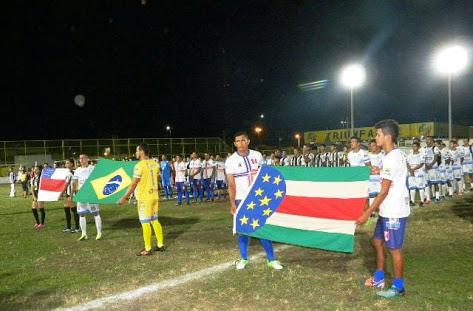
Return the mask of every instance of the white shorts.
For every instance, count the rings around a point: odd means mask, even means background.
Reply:
[[[77,211],[78,215],[94,214],[98,214],[100,210],[99,209],[99,204],[84,203],[78,202],[77,203]]]
[[[452,168],[453,172],[453,176],[456,180],[460,180],[463,176],[463,173],[461,165],[453,165]]]
[[[463,173],[464,175],[471,174],[473,173],[473,164],[469,163],[465,164],[463,164]]]
[[[425,183],[424,176],[423,172],[415,172],[414,176],[408,176],[408,186],[409,190],[420,190],[425,188]]]
[[[438,172],[440,180],[441,183],[444,184],[447,182],[447,178],[446,167],[442,165],[440,166],[439,167]]]
[[[369,196],[371,198],[373,198],[377,196],[381,190],[381,180],[380,175],[370,175],[369,178],[368,186]]]
[[[436,184],[440,182],[438,169],[436,168],[432,168],[427,171],[427,178],[430,184]]]
[[[453,171],[451,166],[450,166],[446,168],[446,177],[447,181],[452,181],[454,180]]]

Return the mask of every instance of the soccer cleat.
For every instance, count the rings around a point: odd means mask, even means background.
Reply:
[[[247,266],[249,261],[244,259],[240,259],[235,262],[235,266],[237,270],[242,270]]]
[[[39,224],[37,227],[38,230],[44,229],[45,227],[45,225],[43,224]]]
[[[405,295],[405,289],[401,289],[401,290],[392,285],[388,290],[380,291],[376,293],[378,297],[379,296],[388,299],[389,299],[402,296]]]
[[[154,251],[160,252],[164,252],[165,250],[164,244],[163,246],[159,247],[160,246],[156,246],[154,249]]]
[[[102,234],[100,233],[98,233],[96,237],[96,240],[101,240],[102,238]]]
[[[83,241],[88,240],[88,236],[86,235],[81,235],[80,239],[79,237],[78,240],[79,241]]]
[[[135,255],[139,256],[144,257],[152,255],[152,251],[151,250],[147,251],[148,250],[144,249]]]
[[[71,232],[71,229],[69,228],[64,228],[62,232],[67,233],[67,232]]]
[[[274,261],[268,261],[267,266],[275,270],[282,270],[283,268],[282,264],[278,261],[276,260],[272,260]]]
[[[385,285],[384,279],[381,280],[376,282],[373,276],[372,276],[365,280],[365,284],[364,284],[366,288],[371,288],[384,289]]]
[[[35,224],[33,228],[33,229],[37,230],[35,229],[38,229],[39,224]]]
[[[424,205],[424,203],[423,202],[419,202],[419,207],[423,207]]]
[[[411,201],[410,201],[409,205],[411,206],[415,206],[415,202]]]

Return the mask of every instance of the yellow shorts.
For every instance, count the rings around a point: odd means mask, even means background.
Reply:
[[[158,199],[154,200],[137,201],[137,206],[139,219],[142,224],[146,223],[150,223],[151,221],[159,219],[158,218]]]

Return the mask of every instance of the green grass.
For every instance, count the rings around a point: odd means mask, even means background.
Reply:
[[[148,258],[138,258],[134,254],[142,248],[141,230],[135,209],[129,206],[101,206],[105,240],[95,242],[95,227],[93,221],[88,223],[89,241],[77,242],[78,234],[62,233],[64,222],[63,202],[47,203],[46,208],[46,228],[41,231],[32,231],[31,199],[8,198],[8,186],[0,186],[0,264],[0,310],[45,309],[71,306],[112,294],[175,277],[236,259],[238,255],[235,239],[231,232],[231,218],[228,213],[227,203],[204,204],[187,207],[176,207],[173,202],[161,202],[160,220],[164,228],[167,251]],[[473,298],[473,195],[468,194],[461,198],[415,210],[409,220],[407,238],[405,243],[407,296],[390,301],[378,299],[373,291],[362,288],[359,283],[374,269],[374,257],[369,241],[373,227],[373,223],[357,231],[355,251],[353,255],[294,247],[278,252],[278,257],[286,267],[283,271],[270,271],[262,260],[251,262],[246,271],[229,270],[209,278],[192,282],[133,301],[115,305],[112,309],[139,309],[143,305],[147,309],[262,309],[287,310],[291,309],[368,310],[379,308],[391,310],[471,310]],[[261,251],[259,244],[253,242],[250,250],[253,255]]]

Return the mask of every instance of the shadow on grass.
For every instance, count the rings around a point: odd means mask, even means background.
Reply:
[[[473,198],[467,198],[459,202],[455,202],[452,207],[452,210],[455,215],[470,222],[471,223],[473,223]]]
[[[29,206],[25,207],[25,209],[21,211],[12,212],[0,213],[0,216],[6,216],[24,214],[31,214],[31,203]],[[46,213],[48,211],[61,210],[64,208],[60,207],[51,207],[45,206]]]
[[[21,292],[0,292],[0,300],[1,310],[16,310],[30,310],[37,309],[37,306],[35,302],[40,301],[46,300],[58,290],[60,287],[59,285],[57,288],[53,288],[40,290],[33,292],[28,293],[29,297],[28,297],[27,301],[19,301],[15,297],[21,296]],[[62,299],[56,297],[53,301],[48,302],[48,308],[50,309],[59,307],[65,303]],[[15,301],[11,301],[13,297]]]
[[[200,218],[196,217],[178,217],[160,216],[159,221],[163,227],[166,245],[171,245],[173,241],[177,239],[180,235],[188,231],[192,226],[200,221]],[[123,218],[117,221],[113,222],[108,225],[109,230],[138,229],[142,228],[138,219],[139,218],[132,218]]]

